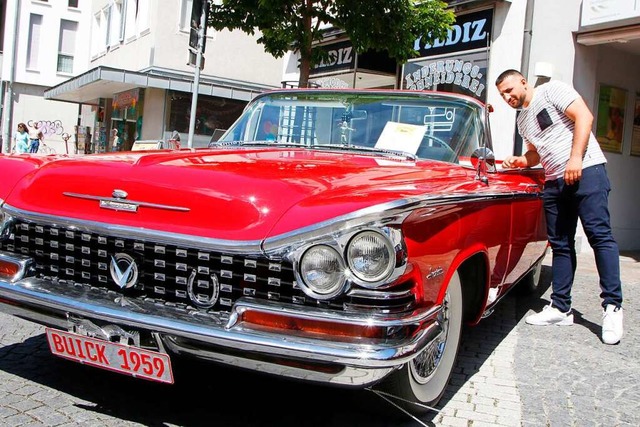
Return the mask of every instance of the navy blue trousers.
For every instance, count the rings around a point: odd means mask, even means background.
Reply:
[[[604,164],[584,168],[580,181],[572,185],[566,185],[563,178],[545,182],[543,198],[547,224],[547,232],[552,251],[552,305],[561,311],[566,312],[571,309],[571,291],[577,266],[575,244],[575,237],[578,218],[581,220],[585,233],[590,245],[593,249],[600,282],[602,306],[612,304],[619,307],[622,303],[622,293],[620,275],[619,249],[611,230],[608,206],[608,197],[610,190],[610,184]]]

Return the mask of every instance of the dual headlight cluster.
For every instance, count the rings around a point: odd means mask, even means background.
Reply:
[[[356,233],[346,238],[344,243],[337,241],[315,244],[305,248],[297,262],[296,273],[299,283],[306,294],[314,298],[324,300],[332,298],[344,292],[350,282],[366,288],[374,289],[387,283],[396,270],[397,257],[396,252],[400,239],[399,232],[389,229],[382,230],[374,229],[368,229]]]

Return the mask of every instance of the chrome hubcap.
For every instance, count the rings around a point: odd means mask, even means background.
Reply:
[[[442,333],[414,359],[410,363],[410,368],[413,376],[416,381],[421,384],[426,384],[432,377],[435,373],[439,365],[445,350],[448,336],[450,311],[449,302],[449,295],[447,294],[444,299],[442,309],[438,317],[438,320],[442,328]]]

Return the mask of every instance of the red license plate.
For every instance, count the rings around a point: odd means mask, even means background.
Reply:
[[[52,354],[81,363],[121,373],[135,377],[172,384],[174,382],[169,355],[166,354],[80,335],[54,329],[46,328],[46,333],[50,349]]]

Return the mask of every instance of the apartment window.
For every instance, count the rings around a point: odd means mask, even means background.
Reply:
[[[40,41],[42,24],[42,15],[30,14],[29,29],[27,56],[27,60],[26,67],[29,69],[38,69],[38,62]]]
[[[109,46],[115,46],[124,40],[126,3],[124,0],[120,0],[119,2],[113,4],[108,8],[109,18],[109,37],[107,41]]]
[[[140,33],[144,31],[149,29],[149,19],[150,11],[149,0],[138,0],[137,9],[137,26]]]
[[[182,0],[181,10],[180,17],[180,29],[184,31],[190,31],[190,22],[193,0]]]
[[[4,39],[5,19],[1,18],[6,16],[6,3],[7,2],[4,1],[0,2],[0,53],[3,53]]]
[[[57,71],[59,72],[73,74],[73,65],[78,23],[73,21],[61,20],[58,53]]]
[[[71,8],[78,8],[78,6],[79,0],[68,0],[68,7]]]

